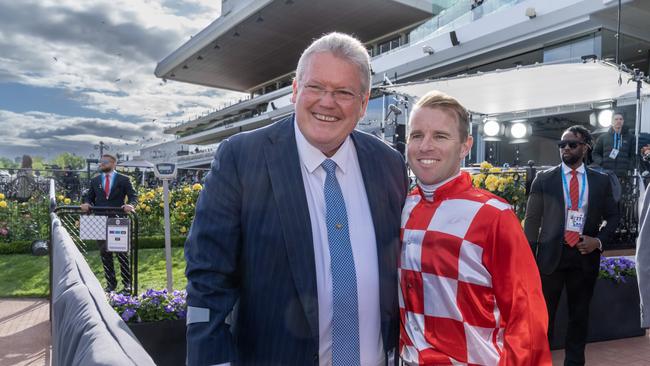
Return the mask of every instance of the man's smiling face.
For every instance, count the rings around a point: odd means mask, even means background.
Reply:
[[[368,90],[361,90],[361,77],[359,68],[353,64],[328,52],[321,52],[313,55],[309,58],[305,71],[300,80],[294,80],[292,100],[295,105],[295,110],[298,127],[309,143],[328,156],[333,155],[347,137],[354,129],[365,112],[369,95]],[[354,98],[336,98],[332,92],[354,95]],[[317,92],[327,91],[321,95]]]

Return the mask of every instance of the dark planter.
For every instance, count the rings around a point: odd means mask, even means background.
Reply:
[[[627,278],[625,283],[617,283],[607,279],[597,279],[590,307],[589,322],[589,328],[587,342],[595,342],[646,335],[644,329],[640,327],[640,301],[636,278]],[[564,348],[564,342],[566,335],[568,320],[568,311],[565,292],[563,292],[556,315],[555,324],[555,333],[551,341],[551,349],[559,349]]]
[[[169,320],[155,322],[133,323],[126,323],[147,352],[158,366],[172,366],[185,365],[186,353],[186,328],[185,319]]]

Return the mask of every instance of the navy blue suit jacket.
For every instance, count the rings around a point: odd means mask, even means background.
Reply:
[[[115,172],[115,178],[113,183],[113,187],[110,187],[109,197],[106,198],[105,193],[102,187],[102,183],[103,173],[91,179],[90,183],[90,187],[85,196],[83,201],[94,206],[103,207],[122,207],[125,203],[125,198],[128,199],[128,203],[135,206],[137,204],[138,198],[136,191],[134,189],[129,177]]]
[[[314,252],[309,212],[300,166],[292,117],[251,132],[236,135],[221,143],[198,201],[195,218],[185,247],[188,302],[189,306],[209,309],[209,321],[189,324],[187,332],[188,365],[208,365],[237,360],[237,365],[318,365],[319,336],[318,307]],[[406,169],[401,155],[373,136],[355,130],[351,135],[356,149],[371,211],[377,242],[378,258],[367,258],[379,262],[381,328],[384,345],[387,351],[396,348],[399,334],[398,283],[397,273],[401,209],[408,189]],[[238,309],[232,330],[224,321],[238,301]]]
[[[541,273],[547,275],[553,273],[560,263],[565,227],[565,202],[562,179],[562,169],[559,165],[555,167],[538,173],[533,181],[527,204],[525,219],[524,230],[539,267]],[[619,220],[618,208],[613,198],[611,184],[608,176],[585,166],[589,191],[587,199],[588,203],[583,234],[589,236],[598,238],[604,246],[617,227]],[[592,272],[599,270],[600,251],[596,250],[584,256],[585,271]],[[606,225],[601,228],[603,220],[607,221]]]

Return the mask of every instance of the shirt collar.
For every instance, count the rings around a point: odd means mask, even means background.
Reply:
[[[296,120],[294,116],[294,128],[298,152],[301,160],[311,175],[328,157],[315,147],[309,143],[298,127]],[[350,164],[350,160],[352,157],[352,150],[353,144],[349,135],[333,156],[328,158],[334,161],[344,174],[345,174]]]
[[[570,175],[572,169],[569,167],[563,162],[561,164],[563,172],[566,175]],[[585,166],[583,162],[576,170],[576,172],[580,174],[584,174],[585,172]]]
[[[108,176],[111,180],[112,178],[112,177],[115,171],[113,171],[115,170],[111,171],[107,173],[102,173],[104,177],[105,180],[106,176]]]

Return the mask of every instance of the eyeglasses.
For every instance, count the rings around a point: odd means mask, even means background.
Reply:
[[[112,160],[108,159],[103,159],[99,160],[99,163],[102,164],[108,164],[112,162]]]
[[[586,144],[584,142],[574,141],[564,141],[564,140],[557,143],[558,148],[563,149],[567,146],[571,149],[573,149],[577,148],[577,146]]]
[[[356,94],[352,91],[344,89],[341,89],[330,91],[319,85],[310,84],[303,87],[303,91],[308,97],[316,99],[317,98],[319,99],[324,97],[327,92],[331,94],[333,99],[338,103],[350,103],[354,101],[361,94]]]

